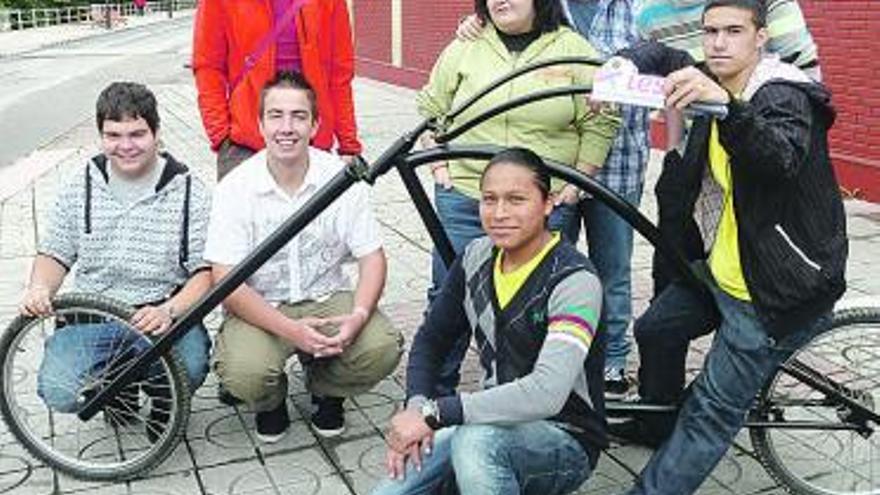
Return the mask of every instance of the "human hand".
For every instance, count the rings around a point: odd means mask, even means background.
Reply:
[[[45,316],[51,314],[53,310],[51,302],[51,295],[48,287],[38,284],[31,284],[27,289],[23,295],[19,307],[19,313],[26,316]]]
[[[564,204],[570,205],[578,203],[579,199],[579,188],[571,184],[566,184],[563,189],[555,194],[554,201],[554,205],[557,206]]]
[[[339,154],[339,158],[347,165],[351,165],[355,162],[356,155],[350,154]]]
[[[389,446],[386,453],[386,468],[390,479],[403,479],[405,475],[405,465],[407,460],[412,463],[417,471],[421,470],[423,456],[431,455],[432,449],[434,432],[427,425],[419,412],[415,410],[404,410],[395,415],[388,430],[387,438]]]
[[[431,165],[432,175],[434,182],[445,190],[450,190],[453,186],[447,162],[443,162]]]
[[[162,334],[170,328],[173,322],[172,307],[167,304],[156,306],[145,306],[138,309],[132,317],[130,323],[143,333],[150,334]]]
[[[688,105],[694,102],[701,102],[727,104],[730,100],[729,93],[717,83],[708,76],[694,67],[688,67],[669,74],[664,85],[667,106],[681,110],[685,109]]]
[[[420,446],[427,440],[426,446],[429,452],[433,439],[434,431],[428,426],[419,410],[415,409],[407,409],[397,413],[392,418],[388,428],[387,440],[390,448],[399,452],[408,452],[411,446],[415,445]]]
[[[436,162],[429,165],[434,183],[447,190],[452,188],[452,183],[448,168],[448,161],[443,161],[441,162]],[[419,139],[422,149],[429,149],[437,146],[435,139],[435,135],[433,131],[427,131],[421,135]]]
[[[417,471],[421,471],[422,465],[422,455],[430,455],[430,447],[425,447],[416,443],[412,445],[404,452],[399,452],[389,448],[386,451],[386,469],[390,479],[397,479],[401,480],[405,479],[406,465],[406,461],[409,460]]]
[[[369,317],[367,312],[353,312],[349,314],[340,315],[324,319],[325,325],[334,326],[339,330],[332,338],[344,349],[351,345],[367,322]]]
[[[475,14],[470,14],[470,15],[463,17],[460,21],[456,31],[456,37],[462,41],[473,41],[480,37],[485,26],[484,22]]]
[[[317,358],[332,357],[341,353],[344,350],[335,337],[327,336],[318,331],[316,328],[326,324],[326,320],[317,318],[304,318],[295,321],[296,325],[293,331],[288,333],[288,338],[294,345],[298,349]]]

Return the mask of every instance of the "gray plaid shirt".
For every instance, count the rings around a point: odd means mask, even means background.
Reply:
[[[53,258],[74,272],[74,285],[77,291],[102,294],[133,305],[145,304],[163,300],[175,289],[185,283],[192,273],[207,266],[202,258],[210,203],[210,192],[200,180],[192,177],[189,204],[189,222],[184,221],[187,170],[183,167],[152,194],[129,205],[118,200],[108,186],[107,177],[92,160],[85,166],[77,168],[62,185],[48,217],[47,227],[39,243],[38,252]],[[89,222],[86,226],[86,174],[90,176]],[[181,260],[182,238],[188,241],[186,260]],[[183,225],[188,223],[188,234],[183,236]]]
[[[560,0],[571,25],[578,29],[606,60],[618,51],[636,43],[639,40],[635,24],[635,15],[638,0]],[[616,136],[604,165],[597,174],[597,179],[615,192],[625,195],[641,192],[643,184],[645,167],[649,157],[649,109],[625,105],[621,109],[622,124]],[[590,21],[578,16],[587,15],[594,10],[577,4],[595,1],[596,5],[595,13]],[[588,30],[582,29],[588,25]]]

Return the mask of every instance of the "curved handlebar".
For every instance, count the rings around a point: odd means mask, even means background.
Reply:
[[[604,62],[600,60],[577,56],[571,57],[560,57],[548,59],[526,65],[507,74],[489,84],[488,86],[479,91],[450,111],[445,115],[445,119],[450,120],[455,118],[485,96],[506,83],[520,76],[533,71],[550,66],[561,65],[589,65],[597,67],[601,66]]]
[[[566,181],[589,193],[613,210],[654,246],[665,260],[671,264],[687,283],[698,289],[705,286],[694,273],[678,249],[672,246],[652,222],[639,212],[638,209],[594,178],[575,168],[555,161],[544,159],[550,176]],[[495,145],[468,145],[454,146],[445,145],[434,148],[410,153],[402,160],[404,165],[413,168],[432,162],[457,159],[489,159],[505,148]]]
[[[570,96],[580,94],[588,94],[592,91],[592,86],[582,85],[573,85],[534,92],[508,101],[490,109],[478,115],[450,130],[435,136],[435,141],[439,144],[448,142],[489,119],[515,108],[541,100],[562,96]]]

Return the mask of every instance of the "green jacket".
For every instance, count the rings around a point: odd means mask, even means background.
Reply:
[[[620,122],[616,114],[607,110],[590,112],[583,94],[539,101],[510,111],[490,119],[461,136],[456,142],[462,144],[491,144],[527,147],[545,158],[576,166],[602,166]],[[509,53],[491,23],[481,37],[472,42],[454,41],[443,51],[433,69],[428,83],[417,96],[419,112],[426,117],[439,117],[495,80],[517,68],[541,60],[565,56],[599,57],[597,51],[582,37],[566,27],[542,35],[520,53]],[[594,69],[584,65],[557,65],[538,70],[517,78],[492,92],[455,120],[462,122],[496,105],[536,91],[570,85],[591,83]],[[455,188],[472,197],[479,197],[479,180],[486,162],[479,160],[461,160],[450,163],[450,174]],[[561,189],[563,182],[555,181],[553,191]]]

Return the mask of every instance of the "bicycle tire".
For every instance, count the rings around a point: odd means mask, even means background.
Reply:
[[[158,466],[176,448],[189,416],[190,395],[186,373],[174,351],[161,355],[144,376],[136,379],[126,390],[128,395],[106,405],[103,412],[84,422],[73,412],[63,413],[48,407],[40,383],[74,394],[80,408],[86,388],[75,373],[48,374],[40,381],[38,370],[44,365],[50,366],[70,363],[45,352],[49,337],[67,331],[80,333],[65,334],[75,352],[85,352],[87,345],[110,345],[107,360],[89,370],[84,382],[94,387],[106,383],[152,341],[127,323],[135,310],[128,306],[101,296],[69,293],[53,300],[53,314],[46,317],[15,317],[0,339],[0,412],[11,433],[32,456],[59,471],[75,478],[92,481],[121,481],[141,476]],[[113,322],[114,336],[108,339],[101,325]]]
[[[749,434],[758,459],[770,476],[789,493],[803,495],[880,494],[880,432],[875,431],[866,437],[852,430],[790,429],[767,427],[752,427]],[[880,404],[880,308],[854,308],[834,312],[829,329],[796,350],[787,362],[797,359],[860,395],[866,405]],[[751,419],[763,420],[774,419],[840,422],[851,411],[827,401],[821,402],[824,395],[780,369],[761,390]],[[816,400],[810,404],[803,401]],[[879,425],[869,425],[876,429]]]

